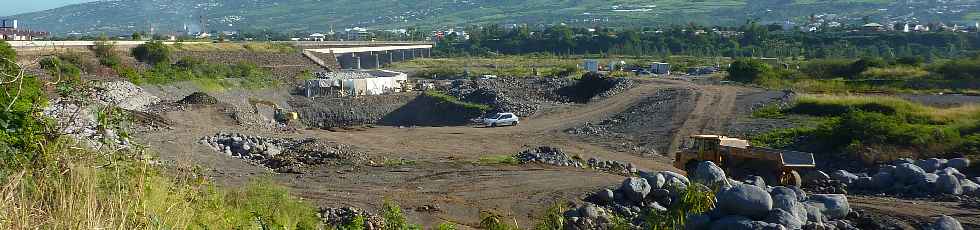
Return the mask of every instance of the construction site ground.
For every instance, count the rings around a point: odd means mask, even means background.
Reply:
[[[296,132],[279,132],[240,126],[221,109],[214,107],[168,112],[163,116],[174,122],[171,129],[139,134],[136,139],[148,145],[167,164],[204,166],[217,184],[236,187],[258,178],[270,178],[291,188],[293,193],[320,207],[336,207],[351,206],[375,212],[385,198],[398,202],[405,209],[410,221],[432,227],[447,220],[474,229],[479,224],[481,211],[489,211],[513,218],[523,229],[531,226],[535,217],[555,202],[580,200],[586,194],[601,188],[618,186],[623,176],[593,170],[540,165],[489,165],[476,163],[480,158],[512,155],[526,148],[547,145],[561,148],[569,154],[631,163],[641,170],[664,170],[681,171],[671,166],[672,160],[669,154],[641,154],[615,147],[626,143],[614,138],[593,138],[566,133],[568,129],[612,118],[665,89],[688,92],[688,95],[654,103],[662,113],[641,114],[644,123],[632,123],[631,128],[639,130],[631,141],[647,141],[657,144],[660,152],[669,152],[681,146],[686,136],[699,133],[726,133],[734,122],[748,116],[754,104],[777,97],[781,93],[754,88],[726,85],[704,85],[674,80],[642,80],[636,87],[611,97],[584,104],[569,104],[545,109],[530,117],[523,118],[520,126],[488,128],[473,126],[430,127],[402,127],[378,126],[339,131],[315,130],[300,130]],[[219,132],[235,132],[270,137],[317,138],[355,146],[366,152],[371,164],[357,165],[323,166],[301,173],[272,173],[269,169],[218,153],[197,142],[202,137],[209,136]],[[980,227],[980,209],[949,203],[852,196],[852,206],[887,217],[922,220],[941,214],[954,216],[969,227]],[[237,94],[217,97],[225,101],[244,98]]]

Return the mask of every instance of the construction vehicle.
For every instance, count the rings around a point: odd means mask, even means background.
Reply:
[[[258,105],[265,105],[271,107],[274,111],[273,118],[276,122],[288,125],[299,119],[298,113],[294,112],[287,112],[275,103],[270,101],[259,99],[253,98],[249,98],[248,101],[252,106],[255,114],[260,114],[259,110]]]
[[[729,177],[740,178],[752,175],[761,176],[766,182],[774,184],[773,181],[777,181],[781,185],[802,186],[802,180],[799,172],[816,167],[813,154],[809,153],[774,149],[751,146],[747,140],[733,138],[717,135],[692,135],[691,140],[691,146],[680,151],[675,154],[675,167],[685,170],[689,173],[694,172],[695,167],[702,161],[711,161],[723,169]]]

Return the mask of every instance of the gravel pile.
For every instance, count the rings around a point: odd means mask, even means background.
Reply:
[[[106,82],[98,84],[93,88],[94,97],[100,104],[116,106],[128,110],[146,112],[151,105],[161,102],[159,98],[147,92],[141,88],[127,81],[115,81],[113,82]]]
[[[971,163],[969,159],[963,158],[945,159],[933,158],[918,160],[900,159],[885,165],[880,165],[873,171],[858,173],[854,173],[843,170],[837,170],[827,174],[821,171],[812,172],[807,180],[819,183],[822,180],[836,181],[853,191],[859,193],[886,194],[907,197],[930,197],[950,195],[959,195],[976,196],[980,195],[980,177],[970,177],[959,171],[968,168]]]
[[[187,96],[182,99],[175,102],[179,104],[190,105],[214,105],[218,103],[218,100],[214,97],[203,92],[196,92]]]
[[[547,146],[542,146],[537,148],[525,150],[515,155],[515,157],[520,164],[534,163],[538,163],[559,166],[570,166],[579,168],[583,168],[583,164],[564,153],[561,149]]]
[[[491,112],[511,112],[521,116],[528,116],[533,114],[545,105],[570,102],[571,98],[562,95],[559,90],[574,84],[574,80],[551,78],[496,78],[498,79],[478,80],[471,81],[463,80],[455,82],[452,87],[448,89],[449,94],[466,101],[489,105],[495,109]]]
[[[269,138],[258,136],[251,136],[235,133],[219,133],[212,136],[201,138],[200,143],[209,147],[213,150],[228,156],[238,158],[250,162],[263,165],[278,172],[289,172],[294,173],[299,172],[303,167],[330,164],[355,164],[365,161],[366,157],[351,146],[322,141],[314,139],[297,140],[282,138]]]
[[[653,172],[640,172],[638,177],[630,177],[624,180],[618,188],[600,190],[585,199],[586,203],[566,213],[566,229],[607,229],[612,226],[611,217],[616,215],[624,218],[632,225],[631,229],[647,229],[651,226],[645,226],[646,213],[653,211],[665,211],[677,203],[689,186],[702,186],[702,190],[711,191],[706,185],[720,188],[715,195],[716,199],[715,208],[702,214],[687,216],[685,229],[859,229],[851,219],[855,219],[861,215],[852,210],[844,194],[807,194],[804,190],[795,187],[767,186],[761,178],[745,183],[727,178],[723,170],[711,162],[703,162],[697,166],[691,178],[667,171]],[[935,226],[959,226],[959,222],[954,219],[942,217],[936,222]]]
[[[103,147],[122,148],[126,148],[131,147],[130,139],[120,136],[115,129],[100,126],[96,114],[96,109],[90,106],[84,106],[83,103],[60,100],[52,100],[48,106],[42,110],[42,114],[57,123],[57,128],[61,133],[72,137],[84,145],[94,149],[98,149]]]
[[[353,221],[357,216],[361,216],[365,222],[363,227],[367,230],[379,229],[383,228],[383,218],[371,213],[351,207],[346,207],[342,208],[320,208],[318,215],[322,222],[327,225],[336,227],[344,225]]]
[[[689,89],[662,89],[647,97],[623,111],[609,118],[596,123],[588,123],[565,130],[566,133],[580,137],[587,141],[593,142],[600,145],[621,151],[636,153],[642,155],[656,155],[661,152],[667,152],[671,139],[662,137],[670,137],[683,122],[686,117],[672,116],[674,114],[686,114],[685,112],[693,110],[693,106],[687,102],[695,97],[695,92]]]
[[[596,170],[608,172],[623,175],[632,175],[638,172],[637,168],[631,163],[626,163],[618,161],[610,160],[602,160],[595,157],[591,157],[587,162],[588,167]]]

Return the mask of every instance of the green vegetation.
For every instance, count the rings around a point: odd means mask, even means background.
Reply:
[[[784,118],[785,114],[783,113],[781,108],[777,105],[770,104],[756,109],[752,113],[752,117],[757,118]]]
[[[684,188],[672,184],[671,189],[683,189],[679,200],[666,209],[668,211],[662,211],[650,210],[645,215],[646,224],[650,226],[650,229],[660,230],[661,229],[680,229],[685,225],[687,216],[699,214],[707,212],[715,207],[715,194],[717,188],[713,189],[700,184],[693,183]]]
[[[834,152],[843,151],[859,156],[866,162],[880,162],[892,160],[899,157],[930,157],[953,153],[976,156],[980,154],[976,149],[980,128],[980,105],[974,104],[951,108],[935,108],[891,97],[851,96],[802,96],[796,101],[794,106],[784,109],[782,113],[789,113],[823,117],[819,122],[808,127],[775,130],[752,138],[752,144],[779,148],[790,147],[815,152]]]
[[[0,66],[0,145],[0,195],[6,199],[0,205],[0,229],[104,229],[316,229],[320,224],[312,206],[290,195],[285,188],[264,180],[252,182],[240,189],[227,190],[213,186],[197,168],[169,170],[177,175],[165,175],[162,169],[152,164],[153,158],[141,147],[117,150],[109,148],[90,150],[59,134],[52,122],[41,116],[39,110],[46,105],[46,97],[42,87],[45,83],[30,75],[21,75],[12,49],[4,42],[0,40],[0,56],[4,60]],[[99,129],[121,129],[121,123],[128,121],[122,110],[107,108],[98,112]],[[71,62],[52,58],[48,66],[64,66]],[[125,135],[125,130],[119,130],[121,135]]]
[[[390,230],[409,230],[422,229],[420,225],[414,224],[409,224],[402,211],[399,205],[391,200],[385,199],[382,205],[381,210],[381,215],[384,219],[385,225],[383,229]]]
[[[536,223],[534,227],[535,230],[564,230],[566,223],[565,214],[570,208],[573,204],[569,203],[557,202],[545,210],[544,215],[538,218]]]
[[[134,57],[138,60],[147,63],[151,65],[164,64],[170,64],[170,59],[172,52],[171,48],[160,41],[151,41],[140,45],[132,49],[131,54]]]
[[[136,84],[167,84],[182,81],[192,81],[205,90],[218,91],[231,87],[240,87],[248,89],[256,89],[275,86],[280,84],[279,80],[275,79],[271,72],[252,63],[242,63],[230,65],[208,63],[201,59],[193,57],[183,57],[174,64],[164,63],[159,63],[142,72],[137,72],[128,67],[120,66],[115,68],[120,74]]]
[[[497,156],[484,156],[479,158],[476,164],[483,165],[516,165],[520,162],[512,155],[499,155]]]
[[[929,65],[922,65],[920,60],[913,58],[904,58],[889,60],[874,58],[848,59],[818,59],[801,62],[799,70],[791,68],[774,67],[754,59],[737,59],[729,69],[728,80],[757,84],[771,88],[791,89],[807,92],[836,93],[845,92],[876,92],[881,91],[894,92],[917,91],[972,92],[976,91],[979,74],[973,74],[980,70],[980,57],[938,61]]]
[[[487,105],[468,102],[462,101],[455,97],[447,94],[443,92],[433,90],[429,90],[424,93],[425,96],[431,98],[435,100],[439,103],[454,106],[461,108],[465,110],[474,111],[481,113],[488,111],[492,108]]]
[[[506,223],[507,220],[502,215],[489,211],[481,211],[481,220],[479,226],[481,229],[490,230],[518,230],[521,229],[517,226]],[[516,223],[516,219],[514,222]]]

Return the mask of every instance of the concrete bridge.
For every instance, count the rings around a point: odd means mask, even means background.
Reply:
[[[430,42],[404,41],[274,41],[273,43],[289,44],[302,50],[304,55],[320,65],[330,69],[375,69],[394,62],[429,57],[434,44]],[[54,48],[85,48],[94,46],[97,41],[7,41],[12,47],[19,51],[43,50]],[[117,47],[135,47],[148,41],[112,41]],[[206,44],[211,42],[182,42],[182,44]],[[168,45],[175,42],[163,42]]]
[[[335,59],[341,69],[375,69],[394,62],[409,60],[416,58],[423,58],[431,56],[431,50],[434,46],[430,43],[379,43],[355,45],[343,44],[324,45],[324,44],[315,45],[319,48],[312,48],[304,49],[304,53],[311,52],[321,54],[317,56]],[[333,60],[323,60],[329,62]]]

